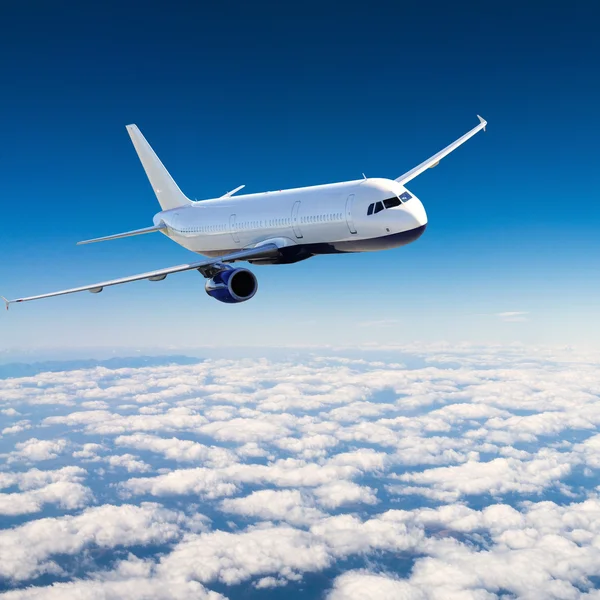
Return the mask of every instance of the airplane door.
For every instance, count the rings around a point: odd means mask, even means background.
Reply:
[[[236,228],[236,214],[231,214],[229,220],[230,232],[234,241],[234,242],[239,243],[240,241]]]
[[[294,233],[296,238],[300,239],[303,237],[300,228],[298,215],[301,202],[296,200],[292,208],[292,224]]]
[[[349,230],[351,234],[356,234],[357,232],[356,228],[355,228],[352,216],[352,207],[355,196],[356,195],[352,194],[348,196],[346,203],[346,219]]]

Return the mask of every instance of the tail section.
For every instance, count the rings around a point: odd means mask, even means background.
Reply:
[[[128,132],[140,160],[157,198],[160,205],[163,210],[167,210],[191,204],[191,202],[182,192],[135,124],[125,126]]]

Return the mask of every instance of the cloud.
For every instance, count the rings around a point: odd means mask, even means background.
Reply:
[[[310,501],[298,490],[259,490],[246,497],[222,500],[221,509],[227,513],[233,513],[243,516],[257,518],[264,520],[283,521],[293,525],[308,525],[324,517],[324,513],[312,506]]]
[[[106,462],[112,467],[121,467],[125,469],[130,473],[135,472],[147,472],[152,470],[152,467],[148,464],[140,460],[137,456],[130,454],[125,454],[121,455],[115,455],[106,457]]]
[[[322,507],[331,509],[350,504],[366,504],[373,505],[378,502],[376,491],[370,487],[362,486],[350,481],[345,481],[341,480],[323,485],[314,489],[313,493],[319,503]]]
[[[522,460],[514,458],[497,458],[487,462],[471,460],[461,465],[429,469],[416,473],[407,473],[399,477],[401,481],[423,485],[429,485],[438,490],[464,495],[501,494],[516,492],[523,494],[538,494],[548,487],[554,485],[571,472],[572,466],[569,461],[569,456],[552,450],[543,450],[530,460]]]
[[[349,571],[336,578],[334,587],[328,595],[326,600],[428,600],[432,597],[423,591],[416,588],[408,582],[399,580],[385,575],[371,573],[367,571]]]
[[[171,472],[153,477],[133,478],[122,483],[120,487],[122,494],[126,497],[146,494],[157,497],[194,494],[204,499],[213,499],[231,495],[237,492],[238,487],[235,483],[225,480],[222,474],[212,469],[200,468],[193,469],[178,469]]]
[[[149,600],[187,600],[191,598],[195,600],[226,600],[225,596],[208,590],[198,582],[167,577],[157,577],[154,573],[154,562],[142,560],[130,554],[127,560],[119,561],[112,571],[96,572],[90,580],[77,579],[66,583],[56,583],[51,586],[34,587],[6,592],[1,597],[7,600]]]
[[[157,432],[162,431],[171,431],[183,429],[188,430],[206,423],[206,419],[190,410],[182,407],[178,407],[168,410],[165,414],[149,415],[129,415],[125,416],[103,410],[78,411],[65,416],[49,417],[43,421],[44,425],[66,425],[70,427],[82,426],[86,433],[100,435],[123,434],[128,432],[141,431]]]
[[[118,436],[115,441],[115,445],[131,447],[140,450],[146,450],[161,454],[168,459],[180,462],[195,462],[207,464],[214,467],[223,467],[237,461],[236,456],[227,449],[215,446],[209,446],[189,440],[183,440],[176,438],[167,439],[147,434],[137,434],[126,436]]]
[[[45,504],[55,504],[62,509],[71,510],[81,508],[92,501],[93,495],[90,489],[80,484],[67,481],[58,481],[33,490],[17,493],[0,493],[0,514],[7,516],[23,515],[41,511]]]
[[[16,450],[12,452],[8,458],[8,462],[24,461],[29,462],[36,462],[54,459],[65,450],[68,445],[68,441],[64,439],[52,440],[40,440],[36,438],[32,438],[24,442],[18,443],[15,446]]]
[[[0,489],[16,486],[21,490],[29,490],[42,487],[48,484],[56,482],[72,482],[79,483],[83,481],[87,475],[87,471],[81,467],[77,466],[68,466],[55,470],[42,470],[35,468],[21,472],[0,472]]]
[[[124,505],[119,506],[107,505],[89,508],[79,515],[39,519],[8,530],[0,531],[0,576],[14,580],[26,580],[44,573],[60,573],[62,570],[58,562],[52,560],[51,556],[68,555],[77,555],[86,547],[112,548],[116,546],[159,544],[174,540],[180,535],[179,522],[184,519],[180,513],[164,509],[161,505],[148,503],[140,506]]]
[[[6,427],[0,431],[1,435],[7,435],[19,433],[31,428],[30,420],[22,420],[17,422],[11,426]]]
[[[283,525],[276,526],[268,524],[239,533],[215,531],[189,536],[177,544],[172,552],[160,560],[157,570],[159,574],[167,573],[181,579],[194,579],[206,584],[212,581],[220,581],[229,585],[237,584],[254,577],[274,574],[279,578],[296,579],[299,573],[322,570],[340,559],[352,554],[382,550],[405,551],[416,548],[422,539],[422,532],[406,525],[404,515],[396,511],[366,521],[347,515],[322,519],[313,525],[306,531]]]
[[[81,450],[73,451],[73,457],[79,459],[86,461],[96,461],[100,460],[98,453],[106,450],[106,447],[100,444],[96,443],[86,443],[82,445]]]
[[[34,438],[6,435],[0,470],[0,511],[11,517],[0,534],[0,568],[11,585],[41,587],[10,591],[11,597],[111,598],[210,597],[210,586],[242,584],[257,593],[288,585],[298,591],[303,574],[336,567],[337,578],[317,593],[335,600],[356,597],[454,599],[585,597],[597,570],[600,509],[595,471],[600,463],[600,386],[598,379],[599,356],[553,350],[439,345],[386,348],[390,362],[370,360],[365,350],[355,356],[311,356],[295,359],[214,360],[185,366],[70,371],[0,381],[0,408],[10,417],[26,418]],[[385,556],[405,556],[401,573]],[[161,499],[180,511],[143,501]],[[128,549],[145,557],[122,559]],[[203,513],[215,518],[211,526]],[[111,503],[88,507],[94,501]]]

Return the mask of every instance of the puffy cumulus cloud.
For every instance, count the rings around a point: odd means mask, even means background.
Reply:
[[[86,443],[82,445],[81,449],[73,452],[73,457],[79,459],[86,461],[97,461],[101,459],[98,454],[106,449],[106,447],[100,444],[96,443]]]
[[[195,364],[119,369],[95,368],[0,381],[0,410],[5,418],[0,465],[0,511],[8,517],[0,534],[0,571],[12,586],[27,587],[42,573],[51,585],[9,591],[10,597],[111,598],[221,598],[211,587],[228,596],[222,585],[241,584],[257,595],[284,585],[297,587],[304,574],[334,567],[338,576],[317,593],[332,598],[425,598],[435,600],[593,597],[592,583],[597,575],[600,510],[595,472],[600,464],[600,399],[599,356],[519,347],[482,347],[441,345],[388,347],[389,361],[370,360],[366,350],[354,356],[199,361]],[[384,553],[404,554],[404,571],[397,572]],[[127,548],[136,553],[145,544],[144,557],[121,560]],[[183,513],[143,501],[160,498]],[[90,502],[113,503],[90,508]]]
[[[66,583],[58,583],[45,587],[34,587],[6,592],[0,596],[6,600],[188,600],[192,598],[196,600],[227,600],[226,597],[216,592],[207,590],[204,586],[197,582],[142,576],[105,581],[91,580],[76,580]]]
[[[268,575],[286,579],[297,579],[299,574],[309,571],[319,571],[352,554],[387,550],[399,552],[416,548],[423,538],[422,531],[407,524],[403,514],[389,514],[365,521],[349,515],[321,519],[307,530],[302,530],[285,525],[276,526],[268,524],[238,533],[215,531],[189,536],[177,544],[172,552],[160,560],[156,573],[187,580],[194,579],[206,584],[212,581],[220,581],[230,585],[239,583],[254,577]]]
[[[0,515],[11,516],[40,512],[45,504],[54,504],[63,509],[71,510],[81,508],[91,502],[93,498],[91,490],[81,484],[68,481],[58,481],[35,489],[23,492],[7,493],[0,493]]]
[[[431,596],[407,582],[389,576],[371,573],[367,571],[349,571],[336,578],[333,589],[327,596],[327,600],[428,600]]]
[[[36,438],[32,438],[24,442],[17,443],[13,452],[8,456],[8,462],[14,462],[18,461],[33,462],[44,461],[54,459],[65,450],[68,445],[68,441],[64,439],[52,440],[41,440]]]
[[[240,583],[254,577],[274,573],[286,579],[290,576],[295,577],[297,573],[322,570],[332,564],[334,558],[325,540],[317,538],[309,532],[287,526],[267,526],[235,534],[223,531],[216,531],[189,537],[177,544],[172,552],[160,560],[157,570],[157,574],[185,580],[197,580],[208,585],[211,581],[219,581],[230,585]]]
[[[368,448],[348,452],[340,453],[335,455],[328,460],[327,464],[331,466],[346,466],[353,467],[363,472],[378,471],[383,471],[388,461],[386,453],[376,451]]]
[[[402,481],[432,486],[443,491],[455,492],[464,495],[477,495],[489,493],[494,495],[515,492],[522,494],[538,494],[548,487],[554,485],[571,472],[572,464],[568,454],[547,449],[539,451],[532,460],[522,460],[515,458],[497,458],[487,462],[472,461],[456,466],[434,468],[415,473],[406,473],[398,478]]]
[[[20,433],[26,430],[31,428],[30,420],[22,420],[17,422],[10,426],[3,428],[0,433],[2,435],[8,435]]]
[[[226,480],[222,473],[216,470],[204,468],[196,468],[194,469],[177,469],[164,474],[153,477],[132,478],[122,483],[120,487],[122,495],[127,498],[137,495],[149,495],[157,497],[194,494],[203,499],[213,499],[232,495],[237,492],[238,487],[235,483]]]
[[[43,425],[65,425],[71,428],[83,427],[84,431],[90,434],[102,435],[121,434],[128,432],[143,431],[155,432],[160,431],[194,430],[206,422],[205,418],[184,407],[171,408],[163,413],[155,414],[122,415],[103,410],[77,411],[64,416],[49,417],[43,420]]]
[[[315,434],[313,435],[306,435],[300,438],[289,437],[285,437],[281,439],[274,440],[274,445],[278,448],[287,452],[300,455],[302,458],[311,459],[326,456],[329,449],[338,445],[340,441],[331,435],[321,434]]]
[[[213,467],[223,467],[237,461],[234,453],[224,448],[216,446],[208,446],[194,441],[175,438],[168,439],[146,434],[136,434],[127,436],[118,436],[115,441],[116,445],[154,452],[162,455],[166,458],[178,462],[193,462],[207,464]]]
[[[402,501],[396,497],[399,496],[416,495],[440,502],[454,502],[458,500],[461,494],[456,491],[448,491],[431,488],[423,486],[393,485],[386,485],[385,488],[395,501]]]
[[[589,467],[596,469],[600,468],[600,434],[597,434],[590,437],[582,443],[575,444],[573,447],[573,453],[580,456],[582,461]]]
[[[20,414],[16,409],[12,408],[5,408],[7,409],[2,409],[0,410],[0,414],[1,414],[12,417],[16,416],[20,416],[21,412]]]
[[[108,505],[89,508],[79,515],[39,519],[11,529],[0,531],[0,577],[16,580],[26,580],[44,573],[60,573],[62,570],[59,562],[52,560],[53,555],[76,555],[87,547],[112,548],[116,546],[159,544],[174,540],[180,535],[180,524],[184,519],[183,514],[168,510],[157,504],[148,504],[139,506],[125,505],[118,506]]]
[[[280,459],[267,464],[244,464],[236,463],[220,469],[211,469],[203,467],[191,469],[178,469],[154,477],[134,478],[122,483],[120,488],[127,494],[150,494],[156,496],[163,496],[179,494],[199,494],[212,498],[234,493],[240,484],[265,485],[275,485],[281,487],[314,487],[323,485],[332,481],[357,477],[369,471],[377,471],[385,462],[385,455],[370,449],[364,449],[358,451],[338,454],[321,464],[313,463],[297,459]]]
[[[207,589],[198,582],[167,577],[157,577],[154,572],[155,564],[151,561],[144,561],[131,554],[127,560],[119,561],[113,570],[94,573],[92,577],[86,580],[78,579],[65,583],[56,583],[51,586],[41,587],[31,587],[20,590],[14,590],[1,595],[8,600],[187,600],[191,598],[198,600],[226,600],[225,596]]]
[[[331,509],[350,504],[366,504],[373,505],[378,502],[377,497],[376,490],[366,486],[361,486],[351,481],[340,480],[326,484],[314,489],[313,493],[319,504],[325,508]]]
[[[284,578],[277,578],[269,576],[258,579],[253,585],[257,589],[264,589],[282,587],[287,586],[288,580]]]
[[[257,518],[264,520],[283,521],[291,524],[304,525],[310,524],[325,516],[321,511],[313,507],[304,495],[299,490],[259,490],[246,497],[222,500],[221,509],[227,513],[233,513],[243,516]]]
[[[87,475],[87,471],[81,467],[75,466],[68,466],[54,470],[42,470],[35,468],[21,472],[0,472],[0,489],[16,486],[21,490],[29,490],[41,487],[48,484],[58,482],[72,482],[79,483],[83,481]]]
[[[594,498],[583,502],[562,506],[547,501],[526,503],[523,510],[519,511],[507,505],[491,505],[480,511],[473,510],[465,506],[447,506],[436,510],[424,509],[412,512],[415,522],[429,528],[438,527],[442,532],[453,531],[472,534],[487,533],[491,540],[482,547],[471,543],[463,543],[446,535],[427,539],[423,546],[425,557],[417,559],[408,582],[435,600],[445,598],[501,598],[504,593],[518,598],[541,600],[547,598],[580,598],[584,590],[590,590],[593,586],[589,578],[595,575],[600,554],[596,542],[600,526],[600,499]]]
[[[200,426],[199,431],[210,436],[219,441],[234,442],[242,442],[272,441],[290,432],[288,426],[293,424],[296,419],[291,415],[280,415],[276,417],[269,415],[260,415],[263,418],[255,418],[259,415],[255,413],[252,417],[244,418],[235,418],[225,421],[214,421],[206,425]]]
[[[121,455],[115,455],[106,457],[106,462],[112,467],[118,467],[126,469],[128,473],[137,472],[147,472],[152,470],[152,467],[148,464],[140,460],[137,456],[130,454],[125,454]]]
[[[423,540],[424,535],[422,529],[414,526],[411,522],[409,513],[402,511],[390,510],[364,522],[354,515],[344,514],[324,519],[311,527],[310,531],[317,537],[326,539],[336,556],[347,556],[352,554],[372,552],[377,550],[400,551],[406,551],[417,548]]]

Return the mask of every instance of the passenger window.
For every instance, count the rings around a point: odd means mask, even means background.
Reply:
[[[393,198],[385,200],[383,202],[386,209],[392,208],[400,205],[401,204],[400,200],[396,197],[393,197]]]
[[[373,214],[374,204],[370,204],[368,208],[367,214],[368,216]]]
[[[376,214],[381,211],[384,210],[382,202],[377,202],[375,206],[374,213]]]

